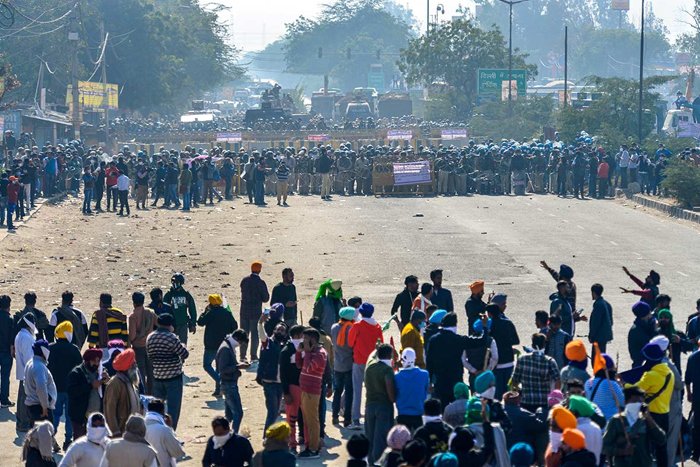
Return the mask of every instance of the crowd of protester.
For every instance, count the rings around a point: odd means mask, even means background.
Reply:
[[[48,313],[37,308],[39,299],[33,291],[24,294],[24,307],[13,307],[11,296],[0,295],[0,408],[15,408],[16,430],[25,437],[22,456],[27,466],[55,466],[54,454],[65,451],[59,466],[170,465],[185,456],[186,445],[177,437],[185,380],[182,364],[189,356],[197,326],[204,327],[203,368],[212,379],[213,397],[224,398],[225,410],[211,422],[212,430],[202,461],[202,466],[294,466],[297,461],[325,457],[327,408],[330,403],[330,422],[352,435],[347,443],[348,466],[524,466],[570,467],[675,465],[680,459],[700,459],[700,426],[689,427],[683,412],[684,391],[693,411],[700,402],[700,299],[683,332],[671,311],[671,298],[660,290],[661,276],[652,269],[643,280],[622,267],[636,288],[621,291],[640,297],[630,308],[636,319],[626,335],[632,368],[621,372],[610,351],[615,315],[600,283],[590,286],[590,307],[573,280],[574,270],[565,264],[556,269],[541,261],[556,286],[548,309],[535,312],[532,330],[517,328],[507,317],[508,295],[487,291],[483,280],[472,281],[462,310],[452,292],[444,286],[442,270],[431,270],[429,283],[409,274],[394,301],[388,321],[378,322],[374,305],[358,296],[348,297],[340,279],[330,278],[319,285],[309,323],[302,323],[293,269],[286,268],[270,294],[262,274],[262,263],[256,261],[240,284],[238,320],[223,294],[209,294],[203,312],[198,315],[196,299],[186,290],[184,274],[173,274],[169,291],[155,288],[148,293],[133,292],[131,314],[118,309],[107,292],[100,295],[99,308],[89,316],[74,306],[74,293],[63,292],[60,306]],[[248,438],[240,433],[245,414],[239,382],[244,371],[253,371],[266,407],[262,450],[255,452]],[[9,382],[13,364],[18,387],[16,402],[10,401]],[[64,443],[60,446],[55,437],[63,423]],[[681,354],[691,353],[682,372]],[[458,323],[466,322],[468,333],[459,333]],[[391,333],[395,325],[401,337],[396,343]]]

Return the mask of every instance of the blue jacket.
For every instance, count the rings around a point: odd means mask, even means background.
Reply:
[[[560,296],[559,293],[555,293],[549,296],[551,301],[550,310],[550,315],[558,314],[561,317],[562,321],[561,329],[571,336],[573,336],[574,330],[574,320],[571,305],[567,299]]]

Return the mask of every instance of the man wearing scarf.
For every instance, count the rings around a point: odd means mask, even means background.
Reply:
[[[61,305],[52,312],[49,322],[50,327],[47,333],[50,337],[46,340],[52,340],[55,332],[55,328],[63,321],[70,321],[73,326],[73,337],[72,342],[81,350],[88,334],[88,326],[86,318],[82,311],[73,306],[73,301],[74,297],[73,293],[69,291],[64,291],[61,297]]]
[[[113,364],[116,373],[110,380],[106,387],[104,395],[104,411],[107,423],[114,436],[119,436],[124,432],[127,421],[130,415],[134,414],[141,413],[141,408],[140,399],[135,386],[138,384],[138,370],[133,349],[127,349],[116,357]]]
[[[420,368],[425,368],[424,345],[422,333],[426,325],[426,314],[422,311],[415,309],[411,315],[411,321],[405,325],[401,331],[401,348],[404,349],[411,348],[415,353],[415,364]]]
[[[448,451],[448,443],[452,430],[451,426],[443,422],[441,414],[441,404],[439,400],[435,399],[427,399],[424,403],[423,425],[414,432],[414,439],[420,439],[424,441],[428,447],[430,456]]]
[[[695,344],[688,339],[684,333],[675,329],[672,312],[667,308],[664,308],[658,311],[657,318],[659,329],[659,333],[665,337],[669,343],[668,348],[670,357],[678,372],[682,372],[681,361],[681,353],[692,352],[695,348]],[[663,350],[666,351],[665,347]]]
[[[490,435],[487,431],[492,431],[493,445],[493,458],[488,465],[497,466],[505,466],[509,465],[509,456],[506,438],[504,431],[498,423],[492,423],[491,412],[488,405],[477,395],[471,397],[467,403],[465,423],[470,431],[474,434],[475,444],[480,446],[484,446],[483,450],[487,450],[487,440]]]
[[[214,417],[212,424],[213,435],[208,439],[202,462],[202,466],[212,466],[243,467],[251,464],[252,458],[254,451],[248,439],[235,433],[230,430],[229,422],[223,417]]]
[[[645,392],[635,386],[630,386],[624,390],[625,407],[623,412],[615,415],[607,424],[603,438],[603,452],[613,466],[620,467],[633,467],[650,466],[653,462],[653,453],[655,446],[662,446],[666,444],[665,433],[656,423],[648,410],[642,410],[645,399]]]
[[[177,438],[174,431],[167,425],[164,418],[165,414],[165,405],[163,401],[159,399],[155,399],[148,402],[148,410],[145,417],[146,429],[146,433],[145,438],[158,454],[158,458],[159,466],[165,467],[174,466],[177,459],[186,456],[181,444]]]
[[[413,432],[422,425],[423,406],[422,405],[428,395],[430,387],[430,381],[428,372],[416,366],[416,353],[411,347],[402,349],[400,361],[402,368],[398,371],[394,377],[394,381],[396,389],[396,406],[398,414],[396,418],[396,422],[406,426]]]
[[[102,395],[103,387],[109,379],[105,371],[101,376],[99,373],[102,351],[98,349],[88,349],[83,352],[81,365],[75,367],[68,375],[67,390],[69,397],[68,412],[73,430],[74,439],[86,434],[87,415],[93,412],[102,412]]]
[[[380,344],[368,359],[364,377],[366,388],[365,421],[365,432],[370,442],[370,450],[368,458],[370,465],[379,460],[386,447],[386,437],[394,422],[394,403],[396,399],[396,393],[392,361],[393,349],[389,344]],[[359,398],[357,393],[353,396]]]
[[[256,362],[258,349],[259,340],[257,323],[262,313],[262,307],[270,298],[266,284],[260,276],[262,268],[262,263],[258,261],[254,261],[251,265],[251,274],[243,279],[240,284],[241,292],[240,317],[240,325],[249,337],[251,354],[251,360]],[[248,348],[248,339],[240,344],[240,357],[242,361],[246,361]]]
[[[404,290],[396,295],[391,310],[390,315],[393,316],[398,313],[397,321],[401,329],[409,323],[411,316],[413,302],[418,294],[418,279],[415,275],[410,275],[405,278],[404,283],[405,287]]]
[[[549,441],[545,454],[545,467],[560,467],[564,452],[562,449],[562,438],[563,432],[567,429],[575,429],[577,425],[576,417],[567,409],[560,405],[556,405],[551,409],[549,418],[550,422]]]
[[[297,424],[301,401],[301,389],[299,383],[299,379],[301,371],[296,365],[296,352],[300,347],[303,340],[303,334],[305,327],[302,325],[294,325],[289,331],[290,340],[285,345],[280,354],[280,378],[282,386],[286,419],[290,429],[289,446],[292,452],[296,453],[297,445]],[[350,387],[349,392],[345,396],[345,410],[346,422],[349,422],[351,410],[352,390],[350,379]],[[334,395],[333,413],[337,415],[335,402],[338,391]],[[339,409],[340,401],[338,401],[338,411]],[[352,361],[352,355],[350,355],[350,361]]]
[[[16,422],[16,430],[20,432],[25,432],[29,430],[30,426],[30,418],[27,406],[25,403],[26,396],[25,379],[25,370],[27,363],[34,357],[33,346],[35,339],[36,330],[33,315],[26,315],[19,323],[19,331],[16,335],[14,341],[15,361],[16,359],[15,370],[16,378],[19,382],[17,399]]]
[[[88,417],[87,424],[87,434],[77,439],[69,446],[64,455],[60,465],[62,467],[93,467],[99,465],[104,454],[107,443],[112,435],[108,428],[103,414],[99,412],[94,412]]]
[[[352,422],[351,429],[360,429],[360,414],[361,408],[362,390],[365,374],[365,369],[369,356],[375,349],[378,341],[384,342],[381,327],[373,317],[374,307],[371,303],[363,303],[359,309],[361,320],[353,325],[348,334],[348,344],[353,350],[353,366],[352,371],[353,389]]]
[[[522,407],[534,413],[539,408],[547,409],[547,396],[551,390],[560,388],[560,376],[558,366],[553,358],[544,354],[546,338],[543,334],[537,333],[532,335],[532,352],[521,356],[517,360],[511,380],[512,387],[522,386]]]
[[[121,339],[126,347],[129,341],[127,325],[127,319],[121,310],[112,307],[112,295],[103,292],[100,296],[99,309],[94,312],[90,322],[87,341],[90,348],[107,349],[109,341],[113,339]]]
[[[649,341],[653,337],[657,334],[656,322],[651,313],[651,307],[646,303],[642,301],[638,301],[632,306],[632,310],[636,318],[628,333],[628,348],[633,367],[639,367],[643,362],[644,358],[642,354],[642,349]]]
[[[345,421],[344,426],[348,427],[351,423],[352,404],[353,396],[352,380],[353,350],[349,343],[349,334],[354,324],[355,308],[348,306],[340,309],[339,314],[340,320],[331,327],[331,340],[333,348],[333,376],[334,392],[332,406],[332,420],[334,425],[339,424],[339,416],[341,405],[342,396],[344,395],[344,413]]]
[[[481,315],[485,313],[486,309],[486,304],[483,300],[484,290],[485,285],[483,280],[476,280],[469,285],[471,295],[470,296],[465,303],[465,307],[468,323],[469,332],[471,333],[475,322],[479,320]]]
[[[146,426],[144,418],[139,415],[131,415],[125,425],[125,433],[121,439],[114,439],[107,446],[101,464],[102,466],[117,467],[149,466],[153,465],[157,465],[157,451],[145,440],[146,430]]]
[[[585,439],[586,449],[594,454],[596,459],[596,465],[599,465],[602,448],[602,432],[600,426],[591,420],[595,413],[595,409],[592,403],[582,396],[571,395],[569,398],[569,409],[577,418],[577,429],[584,433]]]
[[[69,396],[67,392],[67,382],[68,376],[72,369],[81,364],[82,357],[78,348],[71,343],[72,337],[72,325],[69,321],[65,321],[57,325],[55,335],[56,341],[49,345],[50,354],[48,362],[48,367],[51,373],[54,378],[57,390],[57,397],[56,408],[53,419],[54,429],[56,431],[65,410],[66,416],[64,450],[69,446],[72,439],[72,426],[68,414],[69,408],[68,404]]]
[[[34,343],[32,347],[34,354],[33,358],[28,362],[25,371],[25,379],[24,383],[26,395],[25,403],[28,409],[31,423],[42,420],[48,420],[53,422],[53,412],[57,398],[57,392],[53,377],[47,366],[47,362],[50,354],[49,345],[46,340],[40,339]]]
[[[565,356],[569,363],[560,370],[561,390],[565,393],[568,389],[568,381],[578,380],[584,382],[591,378],[587,370],[587,364],[588,360],[586,347],[583,341],[577,339],[568,343],[565,348]]]
[[[26,436],[23,444],[21,460],[28,466],[46,467],[57,466],[53,458],[54,437],[55,431],[50,421],[42,421],[36,423]]]

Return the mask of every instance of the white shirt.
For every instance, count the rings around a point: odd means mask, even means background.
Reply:
[[[71,444],[60,463],[58,467],[92,467],[99,466],[104,453],[104,446],[89,441],[87,437],[83,436]]]
[[[630,159],[630,155],[628,151],[626,150],[622,150],[621,152],[619,166],[622,168],[628,168]]]
[[[123,174],[118,177],[117,182],[117,187],[118,191],[128,191],[130,182],[130,178]]]
[[[577,427],[585,436],[586,449],[594,454],[596,458],[596,463],[600,463],[600,458],[603,442],[602,432],[599,426],[589,418],[585,417],[581,417],[577,419]]]
[[[35,341],[35,336],[26,328],[22,328],[18,333],[14,340],[15,350],[15,355],[16,363],[15,367],[16,373],[16,379],[19,381],[24,381],[25,377],[25,368],[28,362],[33,359],[34,353],[32,347]]]
[[[158,459],[160,467],[167,467],[177,465],[175,460],[185,455],[185,453],[173,430],[169,427],[160,419],[149,412],[146,417],[146,424],[147,428],[145,438],[158,453]]]

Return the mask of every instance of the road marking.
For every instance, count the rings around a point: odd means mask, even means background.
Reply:
[[[633,254],[638,256],[642,256],[640,253],[636,252],[632,252]]]
[[[538,211],[542,212],[544,210],[541,208],[537,208]]]
[[[532,206],[532,204],[528,202],[524,203],[528,206]]]
[[[617,244],[616,242],[611,240],[610,243],[613,245],[618,246],[618,242]]]
[[[563,222],[568,223],[569,223],[569,220],[565,219],[562,219]]]
[[[660,266],[663,266],[663,263],[656,261],[654,261],[654,263]]]
[[[583,226],[579,225],[577,225],[577,229],[578,228],[582,230],[586,230],[585,229]]]
[[[688,277],[688,275],[680,271],[676,271],[679,272],[677,273],[683,276],[684,277]]]
[[[554,217],[556,217],[556,215],[550,213],[549,216]]]
[[[601,235],[596,233],[594,234],[597,238],[601,238]]]
[[[494,245],[499,246],[501,245],[497,242],[494,242]]]

